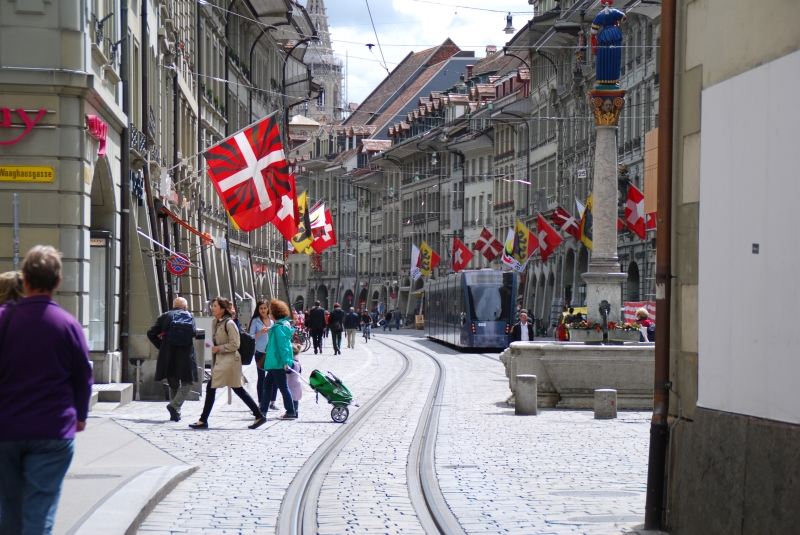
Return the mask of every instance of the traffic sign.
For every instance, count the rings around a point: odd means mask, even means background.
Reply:
[[[173,274],[177,276],[185,275],[188,271],[190,266],[190,262],[187,256],[181,253],[175,253],[169,258],[167,266],[168,270]]]

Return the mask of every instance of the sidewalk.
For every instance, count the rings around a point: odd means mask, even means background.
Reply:
[[[85,431],[76,434],[74,457],[64,482],[53,533],[57,535],[70,535],[74,533],[101,533],[112,535],[125,533],[138,517],[147,515],[155,504],[181,480],[191,474],[195,468],[181,461],[116,423],[106,415],[100,416],[90,414]]]

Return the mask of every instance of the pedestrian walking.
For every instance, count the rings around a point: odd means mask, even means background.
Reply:
[[[519,316],[519,320],[512,328],[512,341],[534,341],[534,331],[532,322],[528,321],[528,314],[522,311]]]
[[[321,308],[319,301],[315,301],[314,306],[309,312],[306,319],[306,326],[311,332],[314,350],[314,354],[322,351],[322,339],[326,326],[326,314],[325,310]]]
[[[399,309],[396,309],[394,313],[394,317],[396,326],[397,331],[401,328],[402,322],[402,315]]]
[[[289,307],[283,302],[273,298],[270,303],[270,316],[275,323],[271,329],[265,355],[264,368],[268,371],[265,388],[271,389],[276,387],[282,394],[285,412],[279,419],[286,420],[295,419],[293,398],[288,386],[287,377],[288,370],[292,367],[294,355],[292,345],[293,328],[289,322]]]
[[[360,327],[360,317],[355,311],[354,307],[350,307],[349,311],[344,320],[344,327],[346,331],[347,337],[348,348],[355,348],[355,333]]]
[[[10,301],[18,302],[25,297],[21,272],[17,271],[5,272],[7,273],[0,274],[0,307]]]
[[[275,400],[274,393],[264,391],[266,372],[263,367],[269,332],[273,324],[272,320],[269,317],[269,304],[267,300],[262,299],[257,302],[255,312],[250,322],[249,332],[255,339],[255,344],[254,361],[256,362],[257,382],[256,388],[259,407],[262,413],[266,412],[267,403]]]
[[[334,355],[341,354],[341,343],[344,326],[345,314],[339,303],[335,303],[334,308],[329,317],[329,328],[332,334],[332,338],[334,351]]]
[[[51,533],[53,527],[63,480],[73,457],[75,432],[84,431],[91,396],[92,376],[87,342],[81,324],[53,300],[53,294],[61,282],[62,265],[59,252],[54,247],[37,245],[28,252],[23,262],[21,276],[25,297],[0,307],[0,438],[0,534],[34,534]]]
[[[266,419],[255,402],[243,387],[244,381],[241,358],[238,350],[240,343],[239,330],[232,318],[231,302],[225,297],[217,297],[212,301],[211,310],[213,317],[211,330],[213,346],[209,343],[205,344],[212,350],[212,364],[211,379],[207,384],[205,401],[203,411],[198,421],[188,427],[195,429],[208,429],[208,419],[215,403],[216,389],[228,386],[247,406],[255,417],[255,421],[247,428],[256,429],[265,423]]]
[[[188,310],[188,303],[184,297],[178,297],[174,300],[172,309],[159,316],[154,324],[146,333],[149,340],[158,350],[158,355],[154,379],[159,382],[166,379],[169,386],[170,403],[166,406],[170,416],[170,420],[177,422],[181,420],[181,408],[191,389],[193,383],[198,381],[198,369],[194,346],[194,340],[197,333],[195,321],[192,315]]]
[[[387,312],[384,318],[384,329],[383,329],[385,332],[387,325],[389,328],[390,333],[392,329],[392,325],[393,315],[391,311],[387,311]]]
[[[299,402],[302,398],[303,394],[303,387],[301,378],[302,370],[301,362],[297,358],[300,353],[302,348],[299,344],[292,344],[294,360],[290,370],[287,375],[287,381],[289,389],[292,395],[295,417],[299,418]]]
[[[640,342],[655,342],[655,322],[649,319],[649,312],[644,308],[639,308],[636,313],[637,320],[636,321],[640,326]]]

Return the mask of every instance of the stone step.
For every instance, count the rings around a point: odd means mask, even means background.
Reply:
[[[98,402],[105,403],[116,403],[118,407],[130,403],[133,399],[133,393],[134,391],[132,383],[113,383],[111,384],[95,384],[91,387],[93,392],[98,394]]]

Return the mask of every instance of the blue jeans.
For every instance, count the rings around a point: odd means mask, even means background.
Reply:
[[[288,387],[287,374],[287,370],[282,369],[272,369],[268,371],[265,381],[265,393],[267,388],[271,393],[274,388],[282,394],[283,402],[286,414],[294,414],[294,402],[290,391]],[[264,407],[263,414],[266,415],[268,408],[268,400],[264,398],[263,403]]]
[[[52,531],[57,509],[62,483],[73,457],[74,447],[72,439],[62,440],[28,440],[0,442],[0,535],[49,535]]]

